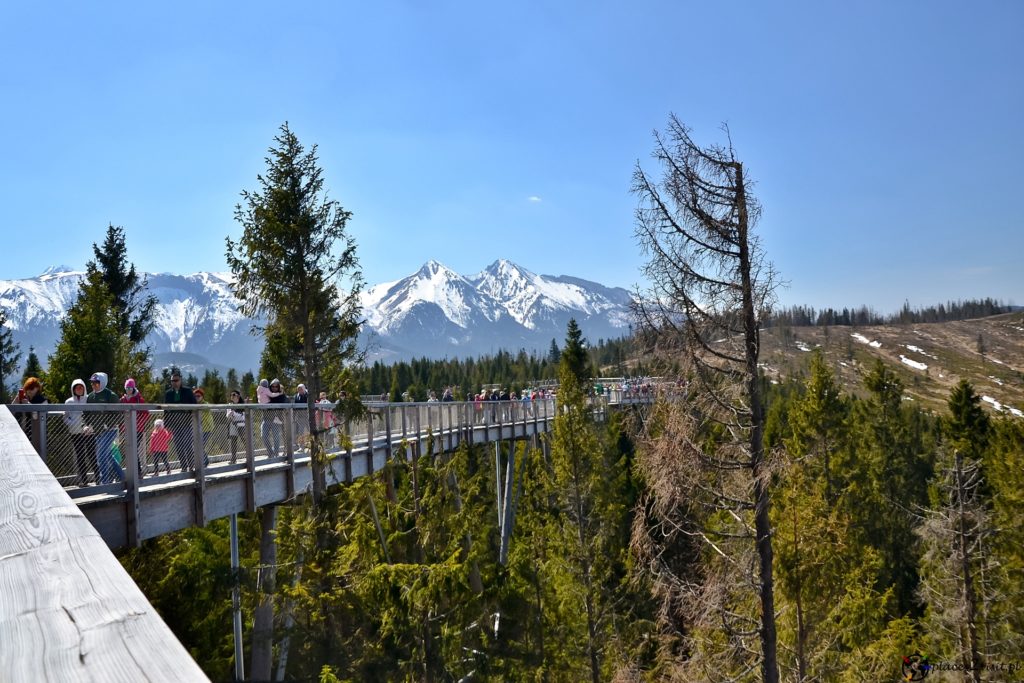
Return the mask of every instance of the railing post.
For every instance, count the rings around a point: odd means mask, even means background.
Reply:
[[[255,453],[253,431],[253,420],[260,411],[249,410],[244,421],[246,458],[246,469],[247,473],[246,482],[246,508],[247,512],[254,512],[256,508],[255,479],[256,478],[255,461]]]
[[[294,408],[288,407],[285,411],[285,450],[287,466],[286,475],[286,489],[288,499],[293,499],[295,495],[295,471],[294,416]],[[310,468],[315,478],[316,475],[311,458]]]
[[[401,415],[402,437],[402,441],[406,443],[406,457],[407,461],[412,460],[411,447],[407,440],[407,413],[408,407],[403,404],[400,409]]]
[[[206,445],[203,440],[203,436],[201,428],[201,408],[191,409],[193,440],[193,464],[196,484],[194,489],[196,526],[206,527],[205,504],[205,473]]]
[[[38,421],[33,432],[38,440],[38,446],[37,453],[40,453],[44,462],[47,462],[48,458],[47,418],[48,414],[45,412],[33,415]]]
[[[421,419],[419,405],[415,404],[415,424],[416,436],[415,453],[414,457],[417,459],[422,456],[422,442]]]
[[[433,456],[433,442],[428,438],[433,435],[432,415],[429,402],[426,406],[427,425],[428,439],[428,443],[431,448],[431,453],[428,454]]]
[[[134,547],[139,547],[141,543],[141,536],[139,526],[140,504],[139,485],[139,467],[137,421],[136,412],[133,408],[128,410],[125,423],[125,445],[123,461],[125,468],[127,527],[128,543]]]
[[[351,420],[346,416],[344,423],[344,436],[347,442],[346,450],[344,456],[344,479],[346,483],[351,483],[353,479],[352,464],[352,450],[353,440],[351,432]]]
[[[393,454],[391,428],[390,411],[391,413],[390,404],[387,404],[384,409],[384,427],[386,434],[385,453],[387,462],[391,461]]]
[[[367,413],[368,428],[367,439],[367,453],[366,457],[367,463],[367,475],[371,475],[374,471],[373,453],[374,447],[374,436],[373,415],[372,410],[368,410]]]

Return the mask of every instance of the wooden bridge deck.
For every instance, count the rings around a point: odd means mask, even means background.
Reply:
[[[255,511],[258,507],[284,503],[308,491],[313,481],[309,455],[299,452],[272,458],[256,458],[254,449],[249,447],[244,464],[201,466],[196,473],[143,480],[134,488],[130,480],[126,491],[77,496],[75,502],[111,548],[136,545],[143,540],[192,526],[203,526],[211,520],[239,513]],[[330,453],[326,475],[328,485],[341,484],[382,469],[389,458],[404,449],[408,458],[415,452],[422,455],[430,448],[436,453],[453,451],[463,443],[486,443],[530,438],[549,430],[554,411],[553,404],[546,410],[492,424],[473,424],[472,415],[469,420],[452,420],[445,426],[431,428],[424,425],[387,425],[382,431],[358,436],[351,449]],[[453,407],[457,416],[467,414],[463,404],[447,404]],[[126,473],[131,474],[130,465],[126,465]]]

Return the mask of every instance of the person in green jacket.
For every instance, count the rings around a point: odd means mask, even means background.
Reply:
[[[118,412],[86,412],[86,419],[96,436],[96,452],[99,483],[106,484],[124,480],[124,472],[114,458],[113,448],[117,437],[120,418]],[[86,398],[88,404],[119,404],[119,397],[108,388],[108,375],[103,372],[94,372],[89,379],[93,390]]]

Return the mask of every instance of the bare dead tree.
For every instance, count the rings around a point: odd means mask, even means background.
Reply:
[[[688,626],[687,666],[699,677],[741,679],[760,669],[762,681],[779,681],[773,579],[772,533],[769,518],[770,471],[763,444],[764,406],[758,374],[759,312],[770,308],[775,278],[753,231],[761,211],[742,163],[737,160],[731,143],[701,147],[694,142],[687,127],[672,115],[664,132],[655,132],[654,156],[661,178],[652,178],[638,162],[631,190],[639,197],[635,234],[648,259],[644,271],[652,287],[637,297],[636,312],[643,333],[660,359],[683,368],[688,387],[686,400],[663,406],[640,462],[652,496],[634,528],[634,540],[668,611],[682,611]],[[663,562],[666,549],[673,544],[698,549],[701,558],[695,571],[680,573]]]
[[[990,605],[1002,598],[986,578],[995,572],[996,566],[988,546],[994,531],[981,495],[982,480],[980,464],[955,449],[952,459],[946,458],[946,464],[937,481],[941,503],[935,509],[926,511],[918,533],[925,545],[922,567],[921,596],[929,606],[928,622],[933,637],[941,646],[948,646],[963,668],[965,680],[980,682],[984,662],[992,656],[991,645],[986,637]]]

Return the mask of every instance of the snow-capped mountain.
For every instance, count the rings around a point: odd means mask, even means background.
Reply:
[[[504,349],[546,351],[552,338],[562,341],[569,318],[575,318],[589,340],[618,337],[628,332],[630,295],[626,291],[573,277],[538,275],[507,260],[498,260],[479,273],[466,277],[432,259],[407,278],[370,287],[363,292],[364,339],[372,357],[395,358],[458,356],[469,357]],[[182,353],[191,355],[191,364],[256,369],[263,340],[248,333],[253,323],[241,314],[231,290],[232,276],[226,273],[197,273],[189,275],[146,274],[149,289],[158,299],[155,329],[148,341],[156,356],[157,365],[182,361]],[[25,351],[33,346],[43,363],[56,346],[61,318],[76,298],[83,272],[54,266],[36,278],[0,281],[0,307],[5,308],[15,339]]]

